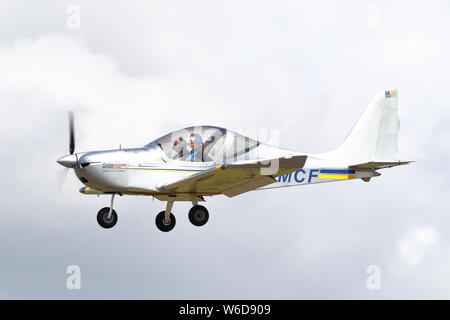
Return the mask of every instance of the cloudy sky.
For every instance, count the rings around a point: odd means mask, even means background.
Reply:
[[[449,161],[450,111],[448,99],[450,8],[448,1],[413,2],[409,1],[318,1],[310,2],[288,1],[17,1],[0,0],[0,158],[6,170],[2,172],[0,224],[0,298],[62,298],[239,299],[450,298],[450,248],[448,204],[450,173],[444,168]],[[194,228],[187,219],[188,203],[175,203],[174,210],[178,223],[172,233],[161,233],[154,225],[155,214],[163,209],[164,203],[144,197],[121,197],[115,201],[120,220],[115,228],[103,231],[96,223],[96,212],[109,203],[109,198],[78,194],[80,184],[71,173],[60,188],[56,180],[60,167],[54,160],[68,153],[67,110],[76,112],[77,151],[143,146],[154,138],[181,127],[206,123],[239,130],[282,130],[278,144],[283,148],[312,153],[327,151],[341,143],[372,96],[387,87],[398,87],[401,124],[399,159],[416,159],[416,164],[382,171],[383,175],[367,183],[355,181],[253,192],[230,199],[218,196],[207,200],[211,218],[204,228]],[[67,290],[67,266],[78,265],[81,269],[81,290]],[[368,266],[377,265],[381,273],[381,289],[367,289]]]

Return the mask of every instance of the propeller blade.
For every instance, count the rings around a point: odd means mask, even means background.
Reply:
[[[69,113],[69,135],[70,139],[69,144],[69,151],[71,155],[74,153],[75,149],[75,143],[74,124],[74,114],[71,110]]]
[[[69,170],[69,168],[63,168],[57,172],[57,180],[58,188],[61,189],[64,183],[67,176],[67,174]]]

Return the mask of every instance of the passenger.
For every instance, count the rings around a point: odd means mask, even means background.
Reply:
[[[185,161],[196,162],[202,162],[203,145],[202,138],[199,134],[195,134],[193,132],[190,136],[190,144],[191,150],[189,155],[188,156]]]
[[[182,138],[184,137],[180,137],[176,139],[173,144],[172,150],[174,150],[176,154],[174,155],[173,159],[176,160],[183,160],[189,155],[189,151],[187,149],[187,142]]]

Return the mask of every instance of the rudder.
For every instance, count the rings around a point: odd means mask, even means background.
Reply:
[[[397,140],[399,128],[399,121],[397,103],[398,93],[397,88],[380,92],[372,99],[363,112],[343,144],[336,149],[326,154],[329,157],[344,159],[360,162],[370,161],[376,159],[385,159],[397,153]]]

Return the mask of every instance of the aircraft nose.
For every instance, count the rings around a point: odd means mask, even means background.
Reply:
[[[57,164],[58,163],[63,166],[69,168],[74,168],[77,162],[77,159],[75,154],[71,154],[73,155],[67,155],[62,157],[57,160]]]

